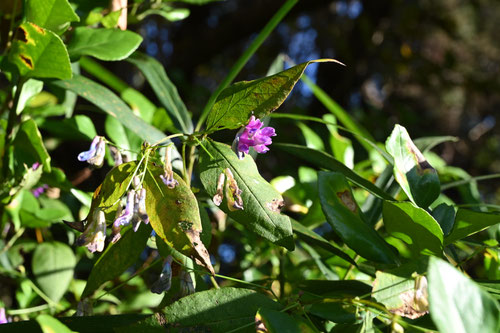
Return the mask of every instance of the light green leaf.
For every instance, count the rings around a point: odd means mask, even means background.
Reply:
[[[18,115],[23,111],[29,100],[43,90],[43,82],[38,80],[32,79],[28,79],[22,86],[21,94],[20,94],[16,110],[16,112]]]
[[[77,59],[84,55],[89,55],[101,60],[112,61],[122,60],[126,58],[136,50],[143,40],[141,36],[131,31],[127,30],[123,31],[119,29],[99,29],[83,27],[76,28],[72,39],[68,46],[68,49],[71,59]]]
[[[451,136],[433,136],[429,137],[425,137],[419,138],[414,140],[414,144],[418,147],[418,149],[425,153],[429,151],[436,146],[442,143],[447,142],[456,142],[459,140],[457,137]]]
[[[213,268],[211,264],[209,254],[200,238],[202,230],[202,227],[198,205],[196,198],[191,190],[181,177],[174,173],[174,177],[178,184],[175,188],[171,189],[166,186],[159,177],[164,173],[163,168],[156,167],[151,164],[145,177],[143,185],[147,192],[146,203],[146,208],[151,224],[157,235],[161,238],[170,246],[176,250],[186,255],[194,255],[200,265],[206,268],[213,274]]]
[[[211,198],[216,194],[218,175],[227,168],[231,170],[239,187],[242,191],[241,195],[245,210],[229,211],[225,197],[219,208],[236,221],[243,224],[252,231],[278,245],[283,246],[290,250],[294,248],[291,223],[289,217],[280,213],[278,209],[271,209],[273,203],[278,203],[283,200],[281,195],[259,174],[256,164],[250,156],[245,156],[244,160],[240,160],[228,145],[209,140],[205,140],[203,144],[209,153],[200,148],[200,179]],[[212,161],[210,155],[214,158]]]
[[[138,15],[137,16],[137,20],[141,21],[148,16],[153,15],[157,15],[161,16],[170,22],[174,22],[186,19],[190,14],[190,10],[186,8],[175,8],[165,4],[161,4],[160,8],[154,8],[148,9]]]
[[[244,81],[236,83],[223,90],[218,97],[213,107],[208,115],[206,123],[207,130],[216,130],[219,128],[235,129],[247,123],[249,118],[253,115],[257,118],[262,118],[277,109],[285,100],[309,64],[319,62],[337,62],[336,60],[330,59],[321,59],[306,62],[271,76],[252,81]]]
[[[336,232],[348,246],[361,256],[372,261],[393,264],[399,261],[394,251],[374,229],[365,222],[361,211],[354,199],[351,188],[346,179],[341,173],[333,172],[322,172],[319,172],[318,182],[320,199],[322,208],[328,221]]]
[[[33,119],[28,119],[22,123],[14,141],[15,153],[19,162],[23,161],[31,166],[33,163],[38,162],[43,165],[43,169],[46,173],[51,171],[51,164],[50,166],[51,159],[44,145],[41,135],[35,122]]]
[[[386,308],[391,311],[399,309],[404,309],[405,303],[401,296],[402,294],[414,292],[415,281],[410,278],[380,271],[376,271],[376,277],[373,283],[373,298],[378,302],[385,305]],[[409,299],[414,298],[410,296]]]
[[[445,333],[475,333],[479,331],[482,333],[496,333],[500,331],[500,311],[498,303],[475,283],[449,264],[438,258],[431,257],[429,262],[428,277],[428,282],[430,313],[433,320],[440,332]]]
[[[41,329],[43,333],[72,333],[73,331],[71,330],[65,325],[55,318],[49,315],[45,314],[40,314],[42,315],[37,316],[36,320],[40,326]]]
[[[309,148],[324,151],[324,145],[323,141],[319,135],[309,127],[300,121],[297,125],[301,131],[306,143],[306,146]]]
[[[119,9],[108,14],[101,19],[101,24],[106,28],[111,29],[116,27],[122,11],[122,9]]]
[[[230,288],[213,289],[196,293],[182,298],[164,309],[166,320],[170,328],[182,329],[201,332],[205,331],[226,333],[233,329],[244,326],[254,322],[256,314],[259,308],[265,308],[273,310],[280,310],[282,306],[263,295],[252,290],[228,287]],[[255,326],[251,326],[237,331],[240,332],[255,332]]]
[[[380,198],[388,200],[395,200],[387,193],[369,181],[365,179],[330,155],[326,153],[299,145],[281,143],[277,143],[272,146],[283,150],[315,165],[318,167],[342,173],[347,178],[355,184],[365,189]]]
[[[101,255],[92,269],[86,285],[81,297],[84,298],[93,294],[102,284],[119,276],[127,269],[136,262],[146,246],[146,242],[151,233],[151,227],[142,223],[136,233],[130,227],[115,244],[111,243]]]
[[[26,20],[32,22],[39,26],[47,29],[59,34],[68,28],[71,22],[77,22],[81,21],[67,0],[28,0],[26,3]]]
[[[59,302],[66,291],[73,277],[76,259],[72,250],[68,245],[58,242],[45,242],[36,247],[32,261],[32,269],[37,283],[47,296],[55,302]]]
[[[334,157],[341,162],[351,169],[354,167],[354,150],[352,146],[352,142],[348,138],[341,136],[338,132],[337,127],[332,124],[336,124],[336,119],[334,115],[330,114],[323,115],[323,121],[330,123],[326,125],[330,133],[330,138],[329,140],[332,151]]]
[[[383,206],[383,212],[384,224],[389,234],[405,242],[414,256],[417,257],[421,254],[432,254],[438,256],[442,255],[443,243],[443,232],[438,222],[426,211],[410,202],[394,202],[384,201]]]
[[[397,124],[386,142],[387,151],[394,159],[394,172],[395,178],[411,201],[420,207],[427,208],[440,195],[440,185],[438,176],[435,169],[430,165],[422,154],[414,144],[405,128]]]
[[[445,245],[447,245],[464,238],[470,235],[474,234],[491,226],[500,223],[500,214],[480,212],[460,208],[457,213],[453,227],[449,235],[445,239]]]
[[[257,313],[255,319],[257,321],[261,321],[264,325],[266,329],[266,332],[273,333],[279,333],[283,332],[290,333],[301,333],[300,327],[293,317],[283,312],[278,311],[265,308],[261,308]],[[258,324],[255,325],[258,326]]]
[[[185,105],[179,95],[177,89],[168,77],[163,66],[155,59],[146,55],[136,52],[127,60],[137,66],[144,75],[151,86],[156,95],[163,106],[171,116],[174,122],[176,127],[184,133],[192,133],[193,127],[190,116]]]
[[[21,75],[27,77],[68,79],[72,77],[72,73],[68,53],[61,39],[53,32],[44,29],[29,22],[25,22],[19,26],[9,54],[9,61],[15,64],[18,68]]]

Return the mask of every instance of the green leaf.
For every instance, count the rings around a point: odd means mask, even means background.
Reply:
[[[414,144],[418,147],[418,149],[425,153],[429,151],[436,146],[442,143],[447,142],[456,142],[460,140],[456,137],[452,136],[434,136],[430,137],[425,137],[419,138],[414,140]]]
[[[433,209],[432,214],[434,218],[439,224],[442,230],[445,237],[449,235],[454,225],[456,212],[454,207],[443,202]]]
[[[470,235],[474,234],[491,226],[500,223],[500,214],[480,212],[459,208],[458,212],[457,212],[453,228],[450,233],[445,239],[444,243],[447,245],[464,238]]]
[[[380,271],[376,271],[376,277],[373,283],[373,289],[372,294],[374,299],[378,302],[385,305],[386,309],[393,311],[399,309],[404,309],[405,304],[404,300],[400,297],[402,294],[414,292],[415,281],[413,279],[403,276],[396,275]],[[409,299],[414,298],[410,296]]]
[[[186,8],[175,8],[170,6],[166,4],[161,4],[159,8],[148,9],[138,15],[137,16],[137,20],[141,21],[148,16],[153,15],[158,15],[162,17],[171,22],[174,22],[186,19],[190,14],[190,10]]]
[[[39,26],[47,29],[59,34],[61,33],[69,27],[70,22],[77,22],[81,21],[67,0],[28,0],[26,4],[26,20],[32,22]]]
[[[72,250],[68,245],[58,242],[45,242],[36,247],[32,261],[32,270],[37,283],[47,296],[55,302],[59,302],[66,291],[73,277],[76,260]]]
[[[119,9],[108,14],[101,19],[101,23],[104,27],[105,28],[111,29],[116,27],[122,11],[122,9]]]
[[[325,301],[313,304],[305,308],[311,314],[331,321],[337,323],[354,323],[356,320],[356,308],[351,305],[342,304],[341,302],[334,302],[326,300]]]
[[[300,223],[294,219],[290,219],[292,224],[293,230],[296,233],[302,238],[308,242],[316,245],[340,257],[353,265],[356,265],[355,261],[347,254],[343,251],[324,238]]]
[[[416,257],[422,254],[432,254],[438,256],[442,255],[443,245],[443,232],[438,222],[426,211],[410,202],[392,202],[384,201],[383,206],[383,214],[384,224],[389,234],[405,242],[414,256]]]
[[[123,125],[141,138],[152,143],[162,140],[165,136],[162,132],[148,124],[140,118],[136,116],[133,112],[123,101],[107,88],[91,80],[79,75],[75,75],[71,80],[55,81],[53,84],[64,89],[70,90],[97,106],[108,114],[119,120]]]
[[[19,26],[9,54],[9,61],[15,64],[19,70],[20,76],[43,78],[51,78],[68,79],[72,77],[72,73],[68,53],[61,39],[53,32],[44,29],[29,22],[25,22]]]
[[[148,225],[141,224],[137,232],[134,232],[132,228],[129,228],[116,243],[109,245],[96,262],[93,267],[84,290],[81,297],[84,298],[89,296],[100,287],[103,283],[113,279],[119,276],[127,269],[135,263],[146,246],[146,242],[151,233],[151,227]]]
[[[249,118],[253,115],[257,118],[262,118],[277,109],[285,100],[309,64],[319,62],[338,62],[332,59],[320,59],[306,62],[271,76],[252,81],[244,81],[236,83],[223,90],[218,97],[213,107],[208,115],[206,123],[207,130],[216,130],[219,128],[235,129],[247,123]]]
[[[43,165],[43,169],[46,173],[51,171],[51,164],[50,166],[51,159],[44,145],[41,135],[35,122],[33,119],[27,119],[22,123],[14,141],[15,152],[18,163],[22,161],[30,166],[34,163],[38,162]]]
[[[213,289],[196,293],[182,298],[164,309],[165,318],[171,329],[172,328],[195,331],[209,331],[215,333],[219,332],[224,333],[236,328],[245,326],[254,322],[256,314],[259,308],[265,308],[273,310],[280,310],[282,306],[263,295],[252,290],[228,287],[230,288]],[[255,326],[251,326],[237,332],[255,332]]]
[[[257,312],[255,320],[263,323],[266,329],[266,332],[273,333],[279,333],[283,332],[290,333],[301,333],[298,323],[289,315],[285,313],[270,309],[262,308]],[[257,328],[259,325],[257,322],[256,324]]]
[[[179,95],[177,89],[168,77],[163,66],[155,59],[144,54],[136,52],[127,60],[137,66],[144,75],[151,86],[156,95],[163,106],[171,116],[174,122],[176,127],[184,133],[193,133],[193,127],[190,116],[185,105]]]
[[[29,79],[22,85],[21,92],[16,109],[16,113],[19,115],[24,109],[30,99],[42,91],[43,87],[43,82],[38,80],[33,79]]]
[[[303,123],[299,122],[297,125],[301,131],[306,143],[306,146],[309,148],[318,150],[323,151],[325,150],[323,141],[319,135],[309,127]]]
[[[72,331],[66,326],[58,320],[55,318],[49,315],[45,314],[40,314],[42,315],[37,316],[36,320],[40,326],[41,329],[43,333],[71,333],[74,331]]]
[[[162,181],[160,177],[164,172],[163,168],[153,166],[149,164],[143,185],[147,192],[146,203],[146,207],[151,225],[159,237],[176,250],[188,256],[193,254],[201,266],[205,267],[212,273],[214,273],[210,260],[209,254],[200,238],[202,230],[202,226],[200,216],[197,200],[190,188],[181,177],[174,173],[174,178],[179,184],[173,189],[168,188]]]
[[[371,285],[362,282],[358,280],[338,280],[334,281],[320,280],[307,280],[302,282],[298,285],[299,289],[303,290],[309,293],[327,298],[337,298],[357,296],[361,297],[371,293],[372,289]]]
[[[369,181],[365,179],[330,155],[326,153],[299,145],[292,144],[276,143],[273,146],[311,163],[321,168],[341,173],[353,183],[363,188],[380,198],[393,201],[393,197]]]
[[[250,230],[278,245],[283,246],[290,250],[295,249],[292,234],[292,229],[289,217],[269,207],[274,202],[279,202],[283,200],[281,196],[259,173],[256,164],[250,156],[245,156],[244,160],[240,160],[228,145],[209,140],[203,142],[208,154],[204,149],[200,149],[200,178],[206,191],[212,197],[216,194],[218,177],[221,172],[227,168],[231,170],[239,187],[242,191],[241,196],[243,200],[244,210],[229,211],[225,197],[219,208],[236,221],[243,224]]]
[[[328,221],[332,226],[334,230],[351,249],[361,256],[372,261],[393,264],[398,262],[398,258],[393,250],[376,231],[365,222],[360,209],[354,199],[351,188],[346,179],[342,174],[335,172],[322,172],[319,172],[318,182],[320,199],[323,211]]]
[[[82,115],[76,115],[72,117],[64,119],[45,119],[40,123],[40,127],[50,132],[54,135],[58,137],[63,138],[67,140],[92,140],[97,134],[94,125],[92,121],[88,116]]]
[[[336,124],[336,120],[335,116],[330,114],[323,115],[323,121],[328,122],[327,127],[330,133],[330,138],[329,142],[332,149],[333,156],[348,167],[352,169],[354,166],[354,151],[351,140],[342,136],[338,132],[337,127],[332,124]]]
[[[495,333],[500,331],[500,310],[497,302],[488,294],[484,291],[475,283],[449,264],[438,258],[431,257],[429,263],[428,283],[430,312],[432,318],[440,332],[447,333],[469,333],[478,332],[478,328],[483,333]]]
[[[414,144],[405,128],[397,124],[386,142],[387,151],[394,159],[394,172],[395,178],[411,201],[420,207],[427,208],[430,204],[436,200],[440,193],[440,184],[438,176],[435,169],[430,165],[422,154]]]
[[[77,59],[84,55],[88,55],[104,61],[112,61],[123,60],[133,53],[139,46],[143,40],[141,36],[131,31],[116,29],[99,29],[83,27],[76,28],[73,36],[68,46],[68,51],[71,59]]]

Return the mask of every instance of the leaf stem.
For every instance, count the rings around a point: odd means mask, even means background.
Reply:
[[[154,147],[160,145],[160,144],[169,140],[172,138],[183,136],[187,135],[183,133],[177,133],[165,137],[158,141],[154,144],[151,146]]]
[[[208,100],[201,114],[195,129],[195,132],[201,128],[205,121],[217,98],[220,94],[236,77],[248,61],[284,17],[294,6],[299,0],[287,0],[283,6],[279,9],[257,36],[250,45],[235,63],[228,74]]]
[[[0,255],[9,250],[14,244],[19,237],[21,237],[25,230],[24,226],[23,228],[22,226],[12,237],[9,241],[2,249],[0,252]]]
[[[43,304],[41,305],[28,308],[20,309],[8,310],[6,311],[8,315],[20,315],[32,313],[42,311],[47,309],[51,307],[50,306],[49,304]]]

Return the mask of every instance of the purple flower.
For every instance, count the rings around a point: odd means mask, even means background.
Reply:
[[[49,185],[45,184],[41,186],[31,190],[32,194],[37,198],[42,194],[44,193],[47,188],[48,190],[48,186]]]
[[[261,128],[263,124],[260,120],[255,118],[255,116],[251,116],[248,124],[242,129],[238,133],[233,143],[233,148],[237,153],[239,158],[243,159],[245,155],[249,153],[249,148],[252,147],[258,153],[265,153],[270,150],[267,146],[272,143],[271,136],[276,136],[275,129],[271,127],[267,127]]]
[[[9,322],[8,321],[6,315],[5,309],[2,306],[0,309],[0,324],[4,324]]]
[[[39,162],[34,162],[36,163],[33,163],[32,167],[31,167],[33,171],[35,171],[39,168],[40,164]]]
[[[126,226],[132,222],[134,232],[138,231],[141,221],[148,225],[149,219],[148,215],[146,211],[146,190],[143,188],[137,188],[137,191],[132,189],[128,192],[126,206],[124,211],[118,210],[117,213],[118,217],[116,219],[113,224],[113,234],[112,243],[116,242],[120,237],[119,235],[121,226]],[[141,185],[136,185],[139,187]]]
[[[178,181],[174,178],[174,173],[172,168],[171,159],[171,146],[167,146],[165,150],[165,159],[164,174],[159,176],[163,182],[169,189],[173,189],[178,185],[179,185]]]
[[[131,190],[128,192],[125,210],[122,213],[114,222],[113,225],[116,227],[124,226],[128,225],[131,221],[134,214],[135,198],[135,190]]]
[[[93,140],[90,147],[88,151],[81,152],[78,156],[78,160],[84,162],[82,161],[87,161],[91,165],[98,168],[102,166],[104,161],[105,149],[105,139],[100,136],[96,136]]]

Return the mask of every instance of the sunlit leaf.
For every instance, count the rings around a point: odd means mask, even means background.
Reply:
[[[479,212],[460,208],[456,215],[454,224],[452,229],[449,235],[445,239],[445,245],[452,243],[457,240],[461,239],[485,229],[493,225],[500,223],[500,214],[492,213]]]
[[[26,17],[28,21],[59,34],[69,27],[70,22],[78,22],[80,20],[67,0],[28,0],[26,3]]]

